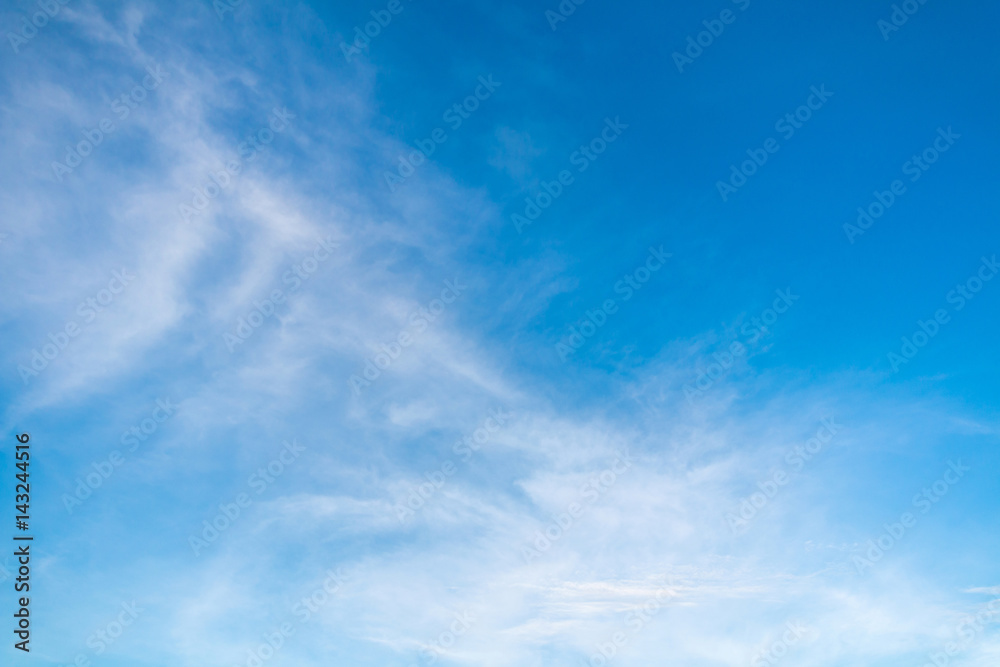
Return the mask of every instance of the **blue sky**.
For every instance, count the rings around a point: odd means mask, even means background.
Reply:
[[[996,186],[997,6],[982,2],[872,3],[780,5],[759,2],[611,3],[559,3],[492,2],[179,3],[46,1],[2,4],[2,308],[3,492],[12,500],[14,434],[32,434],[32,653],[2,647],[4,665],[488,665],[750,665],[994,665],[1000,657],[997,504],[999,279]],[[4,608],[14,608],[12,556],[0,561]],[[382,17],[376,36],[352,50],[357,28]],[[858,234],[858,208],[883,213]]]

